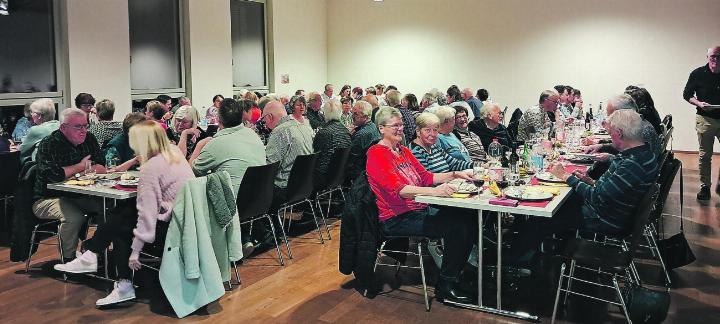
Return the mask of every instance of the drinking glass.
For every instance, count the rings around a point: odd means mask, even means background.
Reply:
[[[477,194],[480,195],[480,193],[481,189],[484,184],[484,176],[485,170],[483,167],[479,166],[474,166],[473,169],[473,182],[477,188]]]

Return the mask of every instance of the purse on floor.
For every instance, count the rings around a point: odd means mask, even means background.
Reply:
[[[627,287],[624,298],[630,319],[636,323],[662,323],[665,319],[667,315],[670,303],[670,295],[667,291],[658,291],[649,289],[635,284],[632,284]]]
[[[682,205],[683,207],[683,185],[682,166],[680,172],[680,232],[668,238],[659,240],[657,243],[659,250],[667,268],[672,269],[678,268],[689,264],[695,261],[696,258],[690,247],[688,242],[684,234]]]

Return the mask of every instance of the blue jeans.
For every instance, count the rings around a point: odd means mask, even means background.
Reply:
[[[444,252],[443,261],[440,271],[440,277],[446,280],[457,281],[475,242],[477,223],[477,215],[474,210],[455,208],[439,208],[429,207],[425,209],[407,212],[390,218],[380,224],[385,235],[394,236],[422,236],[430,238],[444,240]]]

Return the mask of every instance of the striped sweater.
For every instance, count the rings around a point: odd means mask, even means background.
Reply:
[[[414,142],[410,142],[410,148],[412,153],[415,157],[426,170],[432,173],[440,173],[470,169],[473,167],[473,163],[457,159],[444,151],[437,142],[430,147],[430,152],[429,152],[419,145]]]
[[[586,207],[593,211],[605,224],[625,232],[632,230],[636,207],[651,185],[656,182],[659,172],[658,162],[654,153],[646,143],[645,145],[624,150],[616,155],[609,168],[596,182],[594,186],[588,185],[574,176],[569,177],[567,182],[583,200]]]

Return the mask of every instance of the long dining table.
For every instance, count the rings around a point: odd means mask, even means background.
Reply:
[[[418,202],[434,205],[472,209],[477,210],[478,226],[478,305],[449,302],[456,306],[499,315],[533,321],[537,321],[539,317],[520,310],[509,310],[504,308],[502,304],[502,236],[502,217],[509,214],[524,215],[536,217],[553,217],[570,195],[571,188],[567,186],[553,186],[557,189],[557,194],[543,207],[532,204],[525,205],[521,203],[517,206],[502,206],[489,203],[496,196],[484,195],[474,195],[467,198],[462,198],[427,196],[418,196],[414,199]],[[495,307],[486,306],[483,301],[483,260],[482,256],[483,246],[483,211],[490,211],[497,212],[496,226],[498,235],[497,240],[496,281],[496,302]]]

